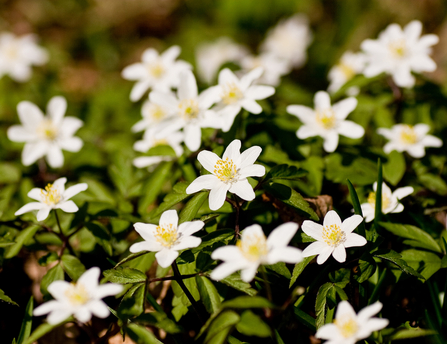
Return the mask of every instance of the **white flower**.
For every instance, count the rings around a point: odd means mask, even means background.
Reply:
[[[297,134],[297,138],[304,139],[314,136],[321,136],[324,140],[323,148],[327,152],[333,152],[337,148],[340,135],[355,139],[362,137],[364,134],[364,128],[352,121],[344,120],[357,106],[357,100],[352,97],[343,100],[331,106],[330,98],[328,92],[320,91],[316,93],[314,98],[315,110],[305,106],[299,105],[291,105],[287,107],[287,112],[299,118],[305,124],[298,129]]]
[[[249,112],[254,114],[258,114],[262,112],[262,107],[255,101],[267,98],[275,93],[275,89],[271,86],[259,85],[251,85],[263,74],[263,69],[259,67],[251,71],[239,79],[232,71],[226,68],[219,73],[218,80],[219,85],[209,88],[217,93],[221,102],[213,109],[219,113],[223,121],[222,131],[226,132],[230,129],[236,116],[243,108]]]
[[[175,132],[168,135],[163,139],[159,139],[157,138],[155,130],[149,129],[144,133],[143,140],[137,141],[134,145],[134,150],[142,152],[147,152],[151,148],[161,145],[168,145],[172,147],[177,157],[181,156],[183,153],[183,149],[181,145],[181,141],[182,143],[185,135],[181,132]],[[156,155],[158,156],[144,156],[133,159],[133,165],[139,168],[148,167],[159,163],[163,161],[168,161],[173,160],[173,156]]]
[[[159,225],[140,223],[134,224],[135,230],[140,234],[144,241],[133,244],[130,248],[130,252],[135,253],[143,251],[157,252],[155,256],[159,265],[165,268],[172,264],[179,255],[178,251],[199,246],[201,243],[201,239],[191,235],[203,228],[204,222],[200,220],[184,222],[178,226],[178,216],[176,210],[169,210],[162,213],[159,221]]]
[[[367,65],[364,71],[364,75],[368,77],[372,77],[384,72],[391,75],[397,86],[404,87],[414,87],[415,80],[410,71],[418,73],[425,72],[433,72],[436,68],[436,63],[428,56],[431,52],[431,46],[438,43],[439,40],[437,36],[433,34],[425,35],[421,37],[422,25],[420,21],[415,20],[411,22],[402,30],[398,24],[390,24],[384,31],[379,34],[379,38],[375,40],[368,39],[361,43],[361,48],[366,53]]]
[[[16,81],[21,82],[29,80],[31,76],[31,65],[44,65],[48,60],[48,55],[47,51],[36,44],[36,35],[30,34],[18,37],[11,33],[2,33],[0,36],[0,77],[5,74],[7,74]]]
[[[142,119],[133,126],[131,130],[134,132],[139,132],[144,130],[153,129],[157,127],[162,121],[172,115],[172,111],[169,109],[161,105],[152,103],[150,100],[146,100],[143,104],[141,111]]]
[[[142,62],[133,64],[126,67],[122,72],[122,78],[129,80],[138,80],[132,89],[130,96],[131,101],[138,101],[149,88],[165,92],[170,90],[173,87],[177,87],[179,82],[179,76],[183,70],[190,70],[191,66],[186,62],[181,60],[175,61],[180,53],[181,49],[177,46],[172,46],[160,55],[155,49],[151,48],[145,50],[142,55]]]
[[[330,84],[328,88],[328,92],[334,93],[341,88],[346,82],[350,80],[356,75],[362,72],[364,68],[365,62],[365,58],[364,54],[360,53],[354,53],[350,51],[346,51],[342,56],[338,64],[331,68],[329,72],[328,77]]]
[[[383,128],[378,128],[377,132],[390,141],[384,146],[384,152],[388,154],[392,151],[395,150],[399,152],[407,151],[409,155],[415,158],[422,158],[425,154],[425,147],[441,147],[443,143],[439,138],[427,134],[431,128],[425,124],[417,124],[413,126],[405,124],[396,124],[391,129]]]
[[[404,207],[399,201],[403,198],[409,195],[415,191],[411,186],[399,188],[392,192],[390,188],[384,183],[382,183],[382,214],[394,213],[398,213],[403,211]],[[373,185],[373,192],[370,193],[368,197],[368,202],[361,204],[362,213],[365,218],[365,222],[369,222],[373,220],[375,216],[375,206],[377,186],[377,181]]]
[[[77,184],[65,189],[65,184],[67,179],[65,177],[57,179],[53,184],[49,184],[44,188],[46,189],[34,188],[26,195],[29,197],[39,202],[32,202],[25,205],[14,214],[18,216],[34,210],[39,210],[37,214],[37,220],[42,221],[46,219],[52,209],[60,209],[65,212],[72,213],[77,212],[78,208],[74,202],[70,198],[81,192],[86,190],[88,186],[86,183]]]
[[[384,328],[388,325],[389,321],[386,319],[372,317],[382,309],[382,305],[379,301],[364,308],[357,314],[349,303],[348,301],[341,301],[338,305],[336,310],[335,319],[332,324],[326,324],[319,328],[315,336],[318,338],[329,340],[323,344],[354,344],[358,341],[369,337],[373,332]]]
[[[73,117],[64,117],[66,111],[67,105],[65,98],[58,96],[53,98],[48,102],[47,109],[47,116],[34,104],[28,101],[23,101],[18,104],[17,111],[22,125],[15,125],[9,128],[7,132],[8,137],[11,141],[20,142],[26,142],[22,154],[22,163],[26,166],[30,165],[45,155],[49,165],[54,168],[62,167],[64,162],[64,157],[62,153],[62,149],[72,152],[77,152],[82,148],[83,144],[82,140],[77,137],[73,137],[74,133],[83,125],[82,121]]]
[[[202,151],[198,154],[198,160],[206,170],[213,174],[201,175],[193,181],[186,189],[186,194],[191,194],[199,191],[203,189],[210,189],[209,200],[209,206],[211,210],[218,210],[224,204],[227,192],[233,193],[245,200],[249,201],[255,199],[255,192],[246,178],[251,176],[262,177],[265,173],[265,169],[263,165],[253,164],[263,150],[258,146],[254,146],[246,150],[241,154],[240,152],[241,144],[241,140],[233,140],[228,146],[223,154],[222,159],[214,153],[206,150]]]
[[[102,300],[102,298],[120,293],[124,289],[120,284],[108,283],[102,285],[98,285],[98,280],[100,276],[100,269],[97,267],[92,267],[81,276],[76,283],[71,283],[61,280],[54,281],[48,287],[48,292],[52,295],[54,299],[43,304],[34,309],[33,316],[39,316],[50,313],[47,318],[48,324],[55,325],[65,320],[72,315],[79,321],[84,323],[90,320],[93,315],[100,318],[105,318],[109,316],[110,312],[106,305]]]
[[[308,235],[317,240],[309,245],[302,253],[303,257],[309,257],[314,255],[318,255],[317,260],[317,264],[323,264],[331,255],[339,262],[345,262],[346,258],[346,248],[366,245],[367,242],[365,238],[357,234],[352,232],[364,219],[359,215],[354,215],[346,219],[342,222],[339,216],[335,211],[331,210],[325,216],[323,222],[323,226],[319,224],[309,220],[304,221],[302,225],[302,230]]]
[[[221,122],[215,112],[208,109],[218,100],[217,90],[211,89],[206,90],[199,95],[196,80],[192,72],[188,70],[182,73],[180,77],[180,82],[177,92],[177,97],[170,92],[162,92],[154,91],[150,93],[149,97],[151,102],[167,109],[173,116],[169,117],[161,123],[157,134],[157,138],[165,138],[171,133],[183,129],[185,145],[192,151],[199,150],[201,143],[201,128],[221,128]]]
[[[260,84],[265,84],[273,86],[278,86],[280,82],[280,77],[289,73],[292,70],[286,60],[279,58],[274,54],[270,53],[264,53],[257,56],[252,56],[252,55],[244,57],[241,61],[241,65],[245,70],[250,71],[258,67],[262,67],[264,71],[261,76],[256,82]]]
[[[297,14],[286,20],[282,20],[272,29],[270,29],[265,40],[261,46],[261,51],[264,52],[271,53],[287,61],[291,67],[300,67],[306,62],[307,56],[306,50],[312,40],[312,35],[310,31],[307,18],[303,15]]]
[[[295,234],[298,229],[298,224],[289,222],[279,226],[271,232],[268,238],[266,238],[261,227],[256,224],[249,226],[242,231],[241,239],[237,242],[236,246],[230,245],[220,247],[213,252],[211,256],[215,260],[219,259],[225,261],[211,272],[211,278],[217,280],[223,279],[238,270],[241,270],[241,279],[246,282],[250,282],[254,277],[260,264],[268,265],[275,264],[279,262],[296,263],[302,261],[301,250],[297,248],[288,246],[288,244]]]
[[[196,49],[197,72],[200,78],[204,81],[209,84],[213,81],[219,68],[224,64],[228,62],[239,62],[244,56],[248,54],[248,49],[242,45],[234,43],[229,37],[219,37],[215,42],[202,44]]]

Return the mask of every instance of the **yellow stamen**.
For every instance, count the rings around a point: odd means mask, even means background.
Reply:
[[[53,123],[50,119],[44,119],[39,125],[37,128],[37,132],[39,136],[43,139],[49,140],[52,141],[56,139],[58,135],[58,129]]]
[[[61,196],[58,189],[53,186],[54,185],[49,183],[45,188],[45,190],[41,190],[41,196],[42,202],[48,205],[54,205],[58,203],[61,199]]]
[[[250,235],[242,235],[242,239],[237,242],[236,245],[244,256],[246,258],[250,261],[259,261],[263,257],[267,255],[268,251],[266,240],[266,237],[262,234],[260,235],[254,234]]]
[[[214,165],[214,169],[213,174],[218,177],[221,181],[226,182],[230,182],[236,177],[237,173],[237,168],[233,161],[227,157],[225,160],[221,159],[217,160],[216,164]]]
[[[330,108],[329,109],[325,109],[320,111],[318,109],[316,112],[316,119],[318,124],[322,127],[327,130],[332,129],[337,125],[337,119],[336,119],[334,111]]]
[[[158,242],[163,246],[169,248],[176,243],[179,237],[179,235],[177,231],[177,228],[172,224],[165,225],[161,226],[160,225],[156,227],[155,239]]]
[[[391,202],[390,196],[383,192],[382,193],[382,211],[385,211],[389,206]],[[371,206],[374,210],[375,209],[376,195],[376,193],[374,192],[370,192],[368,196],[368,202]]]
[[[401,39],[402,40],[397,40],[392,42],[388,44],[388,47],[394,57],[398,58],[402,58],[406,55],[407,51],[405,40]]]
[[[198,117],[199,111],[198,103],[196,100],[192,99],[185,99],[180,102],[178,106],[180,114],[185,120],[190,120]]]
[[[347,315],[344,316],[339,319],[334,320],[334,323],[337,327],[344,338],[348,338],[353,336],[358,330],[358,325],[355,319],[354,319]]]
[[[331,224],[331,225],[323,227],[323,232],[322,237],[325,243],[330,246],[335,247],[339,246],[341,244],[346,240],[346,236],[339,226],[335,224]]]
[[[163,65],[161,63],[157,62],[157,63],[149,65],[148,68],[149,73],[155,78],[159,78],[165,73],[165,69]]]
[[[223,100],[224,104],[229,105],[234,103],[241,99],[243,96],[243,94],[239,87],[234,83],[228,83],[223,86],[222,102]]]
[[[83,284],[78,283],[76,284],[71,284],[69,288],[65,291],[65,295],[70,303],[73,305],[83,305],[87,303],[90,299],[90,297],[86,289]]]
[[[346,64],[341,62],[341,63],[336,66],[338,67],[343,74],[347,80],[349,80],[355,76],[356,74],[355,70],[353,68]]]
[[[409,125],[403,125],[403,126],[400,133],[400,140],[405,144],[410,145],[414,144],[418,142],[418,138],[416,133],[413,127]]]

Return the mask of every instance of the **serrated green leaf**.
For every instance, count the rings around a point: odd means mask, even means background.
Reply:
[[[315,256],[310,256],[312,257],[306,257],[300,262],[296,264],[293,270],[291,279],[289,284],[289,288],[293,287],[292,286],[303,271],[306,266],[311,262],[314,257]]]
[[[240,333],[248,336],[267,337],[271,336],[271,331],[269,326],[257,315],[250,310],[246,310],[241,314],[240,321],[236,324],[236,328]]]
[[[86,269],[83,263],[76,257],[71,255],[65,254],[61,257],[62,264],[65,271],[68,275],[73,281],[77,281],[82,274],[86,271]]]
[[[126,293],[123,298],[119,306],[117,311],[119,318],[123,320],[131,318],[139,315],[143,313],[144,309],[144,305],[145,295],[144,296],[145,288],[145,283],[137,283],[132,286]]]
[[[409,266],[405,260],[403,260],[401,255],[394,251],[390,250],[384,250],[380,251],[376,251],[373,255],[376,257],[387,260],[391,262],[397,266],[398,268],[404,272],[425,280],[425,278],[419,273]]]
[[[212,282],[208,278],[201,276],[196,275],[196,280],[200,297],[208,313],[212,314],[216,312],[220,308],[221,304],[221,298],[217,290]]]
[[[405,241],[406,244],[416,247],[425,248],[438,253],[442,253],[442,250],[438,243],[431,236],[431,235],[419,228],[411,225],[398,224],[381,222],[380,223],[381,226],[390,232],[396,235],[410,240]]]
[[[103,273],[107,280],[113,283],[123,284],[127,284],[142,283],[146,281],[147,276],[142,272],[136,269],[131,268],[127,267],[120,267],[112,269],[106,270]]]
[[[250,284],[241,280],[239,273],[235,273],[231,275],[219,281],[219,282],[229,286],[242,292],[249,295],[253,296],[257,294],[256,290],[252,288]]]
[[[15,244],[9,247],[7,253],[5,254],[5,258],[8,259],[12,258],[18,254],[25,243],[33,237],[40,227],[41,226],[35,225],[33,225],[21,231],[17,237],[15,239]]]
[[[0,300],[11,304],[16,306],[20,306],[15,302],[9,297],[5,294],[3,290],[0,289]]]
[[[31,333],[32,325],[32,321],[34,305],[34,301],[33,297],[30,297],[30,299],[26,307],[24,316],[18,338],[17,343],[17,344],[21,344],[28,339]]]
[[[114,268],[116,268],[128,262],[133,260],[146,254],[147,254],[151,253],[147,251],[140,251],[142,252],[134,253],[130,254],[130,255],[123,259],[119,262],[116,264]]]
[[[319,289],[316,300],[315,308],[316,316],[315,325],[316,323],[316,328],[318,329],[325,324],[326,309],[327,301],[327,296],[329,292],[334,286],[334,284],[330,282],[323,284]]]
[[[234,236],[234,229],[220,229],[203,236],[201,244],[196,248],[194,248],[190,251],[194,254],[203,251],[203,248],[210,246],[218,242],[223,242],[221,243],[227,244]]]
[[[277,183],[268,183],[263,185],[263,187],[267,192],[287,205],[298,211],[298,212],[315,221],[318,221],[319,219],[316,213],[298,192],[287,186],[283,184]]]
[[[208,329],[207,333],[203,342],[205,344],[224,344],[229,333],[235,325],[239,322],[240,318],[238,314],[233,311],[227,310],[214,319]]]
[[[47,295],[48,293],[47,289],[49,285],[53,282],[57,280],[64,280],[64,273],[63,269],[60,264],[57,264],[49,270],[48,270],[46,274],[42,279],[40,286],[40,291],[41,289],[42,294]]]
[[[285,164],[280,164],[282,165],[277,165],[272,168],[266,175],[264,180],[267,182],[267,181],[271,181],[277,179],[293,180],[297,180],[301,178],[307,174],[308,172],[304,170],[291,165]]]
[[[207,192],[200,192],[196,194],[186,203],[186,204],[184,208],[182,210],[179,215],[179,224],[184,222],[191,221],[194,219],[198,211],[204,202],[207,198],[209,193]]]
[[[278,262],[278,263],[271,265],[266,265],[265,267],[270,270],[275,272],[280,275],[286,278],[286,279],[290,279],[291,277],[291,275],[290,270],[289,270],[284,262]]]
[[[133,323],[130,323],[130,324],[126,326],[126,332],[133,341],[138,344],[162,344],[155,336],[155,335],[146,328],[137,324]]]

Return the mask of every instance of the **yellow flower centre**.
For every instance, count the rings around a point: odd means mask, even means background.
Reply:
[[[163,65],[159,62],[158,62],[148,66],[148,70],[151,75],[155,78],[159,78],[165,73],[165,69]]]
[[[389,43],[388,47],[394,57],[398,58],[402,58],[406,55],[407,51],[405,40],[401,39],[401,40],[394,41],[390,43]]]
[[[385,211],[389,206],[391,202],[390,196],[383,192],[382,193],[382,211]],[[376,195],[376,193],[375,192],[371,192],[368,196],[368,202],[371,206],[374,210],[375,209]]]
[[[90,299],[90,296],[87,291],[83,284],[78,283],[76,284],[71,284],[69,288],[65,291],[65,295],[70,303],[75,306],[82,305],[86,304]]]
[[[17,59],[19,54],[19,50],[17,44],[11,42],[11,43],[7,45],[4,49],[4,54],[8,59],[13,60]]]
[[[180,102],[178,106],[180,115],[186,120],[191,120],[197,118],[199,114],[199,109],[198,102],[194,99],[185,99]]]
[[[41,196],[42,202],[48,205],[54,205],[58,203],[61,199],[61,196],[58,189],[53,186],[53,184],[48,184],[45,188],[45,190],[41,190]]]
[[[358,325],[355,319],[354,319],[349,316],[345,316],[340,319],[338,319],[334,320],[334,323],[337,327],[344,338],[349,338],[356,334],[358,330]]]
[[[239,87],[234,83],[228,83],[223,86],[222,102],[223,100],[224,104],[229,105],[234,103],[243,98],[243,94]]]
[[[179,238],[179,235],[177,231],[177,227],[172,224],[166,224],[162,226],[160,226],[160,225],[156,227],[155,235],[154,236],[157,242],[161,244],[163,246],[169,248],[176,243]]]
[[[162,107],[158,105],[152,104],[150,104],[150,106],[147,111],[147,112],[144,113],[145,117],[153,121],[154,122],[159,122],[166,117],[166,114]]]
[[[268,254],[268,250],[266,241],[266,237],[262,234],[260,235],[254,234],[250,235],[242,235],[242,239],[238,241],[236,245],[240,250],[244,257],[251,261],[258,261]]]
[[[341,244],[346,240],[346,236],[344,232],[340,229],[342,228],[336,224],[331,224],[331,225],[323,227],[323,232],[322,237],[325,243],[330,246],[335,247],[339,246]]]
[[[50,119],[44,119],[39,125],[37,128],[37,132],[39,136],[43,139],[47,140],[52,141],[56,139],[58,135],[58,129],[53,123]]]
[[[329,109],[319,110],[316,111],[316,120],[318,124],[322,127],[327,130],[332,129],[337,126],[337,119],[336,119],[334,111],[330,108]]]
[[[344,63],[340,63],[340,64],[336,65],[348,81],[349,80],[354,77],[356,73],[353,68],[348,65]]]
[[[418,139],[417,135],[413,127],[409,125],[404,125],[400,133],[400,138],[401,142],[407,145],[411,145],[417,143]]]
[[[225,160],[221,159],[217,160],[216,164],[214,165],[214,169],[213,174],[218,177],[221,181],[226,182],[231,182],[237,175],[237,166],[233,163],[232,159],[229,159],[228,156]]]

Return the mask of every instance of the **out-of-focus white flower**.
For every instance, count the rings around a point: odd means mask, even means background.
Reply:
[[[382,309],[382,305],[379,301],[364,308],[357,314],[349,303],[348,301],[342,301],[338,304],[335,316],[335,320],[330,324],[326,324],[319,328],[315,336],[318,338],[329,340],[323,344],[354,344],[359,340],[367,338],[375,331],[381,330],[387,326],[389,322],[387,319],[371,317]]]
[[[62,153],[62,149],[72,152],[77,152],[82,148],[83,144],[82,140],[77,137],[73,137],[74,133],[83,125],[83,122],[77,118],[71,117],[64,117],[66,111],[67,105],[66,99],[60,96],[56,96],[49,101],[47,107],[47,116],[34,104],[28,101],[23,101],[18,104],[17,111],[22,125],[15,125],[9,128],[7,133],[9,140],[17,142],[26,142],[22,154],[22,163],[26,166],[30,165],[45,155],[49,165],[54,168],[62,167],[64,162],[64,157]]]
[[[170,92],[166,93],[155,91],[151,92],[149,96],[151,102],[167,109],[173,116],[169,117],[160,124],[160,128],[155,137],[162,139],[166,137],[171,133],[183,129],[185,145],[192,151],[199,150],[201,143],[201,128],[222,128],[221,121],[215,112],[208,109],[219,99],[218,97],[217,90],[211,88],[202,92],[199,96],[198,92],[196,80],[192,72],[188,70],[182,73],[180,77],[180,82],[177,92],[177,96]]]
[[[365,238],[357,234],[352,232],[364,219],[359,215],[354,215],[346,219],[342,222],[339,216],[335,211],[331,210],[325,216],[322,225],[309,220],[304,221],[302,225],[302,230],[308,235],[317,240],[306,247],[302,254],[304,258],[318,254],[317,263],[322,265],[331,255],[339,262],[345,262],[346,258],[346,248],[351,247],[362,246],[367,243]]]
[[[392,192],[390,188],[384,183],[382,183],[382,214],[393,213],[398,213],[403,211],[404,207],[399,201],[403,198],[409,195],[415,191],[411,186],[399,188]],[[361,205],[362,212],[366,222],[372,221],[375,217],[375,206],[377,186],[377,181],[373,185],[373,192],[370,193],[368,197],[368,202]]]
[[[314,136],[321,136],[324,140],[323,148],[327,152],[333,152],[337,148],[340,135],[355,139],[360,138],[364,135],[364,131],[363,127],[351,121],[344,119],[357,107],[357,100],[352,97],[343,100],[331,106],[330,98],[328,92],[320,91],[316,93],[314,98],[315,110],[305,106],[299,105],[288,105],[287,112],[299,118],[304,124],[298,130],[296,134],[298,138],[303,139]]]
[[[189,248],[198,247],[201,243],[201,239],[191,235],[203,228],[204,222],[200,220],[184,222],[178,226],[178,216],[176,210],[169,210],[162,213],[159,221],[159,225],[140,223],[133,224],[135,229],[140,235],[145,240],[134,244],[129,248],[130,252],[135,253],[143,251],[157,252],[155,256],[159,265],[165,268],[172,264],[179,255],[178,251]]]
[[[160,91],[167,92],[173,87],[177,87],[179,83],[179,76],[184,70],[188,70],[192,67],[188,63],[182,60],[176,60],[180,53],[181,49],[177,46],[173,46],[159,55],[155,49],[151,48],[145,50],[142,55],[142,62],[132,64],[126,67],[122,72],[122,78],[129,80],[136,80],[137,82],[132,89],[130,96],[131,101],[138,101],[149,88]]]
[[[256,224],[249,226],[242,231],[241,239],[237,242],[236,246],[230,245],[220,247],[213,252],[211,256],[215,260],[219,259],[225,261],[211,272],[211,278],[217,280],[223,279],[236,271],[241,270],[241,279],[246,282],[250,282],[254,277],[260,264],[271,265],[279,262],[296,263],[302,261],[301,250],[297,248],[288,246],[288,244],[295,234],[298,229],[298,224],[289,222],[279,226],[271,232],[268,238],[266,238],[261,227]]]
[[[224,203],[228,191],[237,195],[243,199],[249,201],[255,199],[255,194],[246,177],[262,177],[265,173],[265,169],[263,165],[254,164],[262,150],[259,146],[254,146],[246,150],[241,154],[240,152],[241,144],[241,140],[233,140],[228,146],[221,158],[214,153],[206,150],[202,151],[198,154],[198,160],[206,170],[213,174],[201,175],[191,183],[186,190],[187,194],[195,193],[203,189],[210,189],[209,202],[209,206],[211,210],[218,210]]]
[[[354,53],[350,51],[346,51],[342,56],[338,64],[330,69],[328,76],[330,83],[328,90],[331,94],[335,92],[342,86],[356,75],[362,73],[365,63],[365,57],[363,53]]]
[[[143,140],[137,141],[134,145],[134,150],[141,152],[146,152],[151,148],[161,145],[168,145],[172,147],[177,157],[181,156],[183,153],[183,149],[181,143],[184,139],[184,134],[180,131],[168,134],[164,139],[158,139],[155,130],[150,129],[144,133]],[[168,156],[161,155],[157,156],[144,156],[133,159],[133,165],[139,168],[148,167],[159,163],[163,161],[169,161],[173,159],[173,156]]]
[[[77,184],[65,189],[65,184],[67,179],[64,177],[57,179],[53,184],[49,184],[44,188],[46,189],[34,188],[26,195],[29,197],[39,202],[32,202],[25,205],[16,211],[15,215],[18,216],[34,210],[38,210],[37,217],[38,222],[46,219],[52,209],[60,209],[65,212],[72,213],[77,212],[78,208],[74,202],[69,198],[71,198],[80,192],[85,191],[89,186],[85,183]]]
[[[219,37],[215,42],[201,44],[196,50],[197,72],[200,78],[204,81],[209,84],[213,81],[220,67],[224,64],[230,62],[239,62],[244,56],[248,54],[248,49],[244,46],[236,43],[228,37]]]
[[[261,67],[263,68],[263,72],[260,78],[255,82],[261,84],[265,84],[273,86],[279,86],[281,76],[288,74],[291,70],[290,66],[286,60],[279,58],[275,55],[271,53],[264,53],[257,56],[250,55],[245,57],[241,61],[241,65],[246,71],[250,71],[256,68]]]
[[[310,31],[307,18],[301,14],[297,14],[288,19],[282,20],[273,28],[268,31],[267,36],[261,47],[261,51],[264,52],[273,54],[287,61],[291,67],[297,68],[303,65],[307,59],[307,53],[306,51],[312,40],[312,34]]]
[[[392,151],[395,150],[399,152],[407,151],[409,155],[415,158],[422,158],[425,154],[425,147],[441,147],[443,143],[439,138],[427,134],[431,128],[425,124],[417,124],[413,126],[406,124],[396,124],[391,129],[383,128],[378,128],[377,132],[390,141],[384,145],[384,152],[388,154]]]
[[[232,71],[226,68],[222,70],[219,74],[218,80],[219,84],[209,89],[216,93],[219,97],[220,102],[212,109],[218,112],[222,120],[222,131],[227,132],[231,127],[235,118],[242,108],[253,114],[258,114],[262,112],[262,107],[255,101],[267,98],[275,93],[274,87],[262,85],[251,85],[263,74],[263,69],[259,67],[251,71],[239,79]]]
[[[411,22],[402,30],[398,24],[390,24],[384,31],[379,34],[379,38],[375,40],[368,39],[361,43],[361,49],[365,52],[367,64],[363,72],[365,76],[372,77],[384,72],[391,75],[397,86],[404,87],[414,87],[415,80],[410,71],[418,73],[425,72],[433,72],[436,68],[436,64],[429,56],[432,50],[431,46],[437,44],[439,40],[438,36],[431,34],[421,36],[422,29],[422,25],[420,21],[415,20]]]
[[[29,80],[31,76],[31,65],[44,65],[48,60],[48,55],[47,51],[36,44],[37,38],[34,34],[30,34],[18,37],[11,33],[0,33],[0,77],[5,74],[9,75],[14,81],[23,82]]]
[[[141,111],[142,119],[133,126],[131,130],[134,132],[139,132],[145,130],[156,130],[157,125],[167,118],[172,115],[172,110],[158,104],[153,104],[148,98],[143,104]]]
[[[93,315],[100,318],[106,318],[111,313],[102,299],[102,298],[115,295],[119,293],[124,289],[120,284],[108,283],[99,286],[98,280],[100,276],[100,270],[97,266],[88,270],[80,277],[76,283],[70,283],[66,281],[60,280],[52,282],[48,287],[48,292],[53,296],[54,300],[49,301],[35,308],[33,312],[34,316],[39,316],[50,313],[47,318],[48,324],[55,325],[65,320],[72,315],[79,321],[84,323],[90,320]]]

